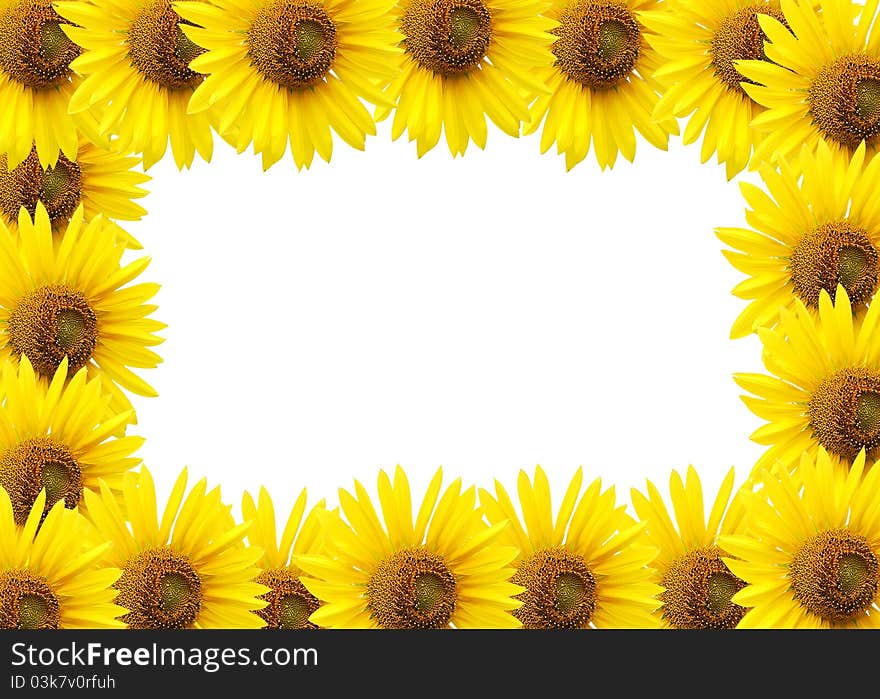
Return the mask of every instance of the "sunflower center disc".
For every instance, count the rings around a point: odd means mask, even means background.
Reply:
[[[559,25],[551,31],[557,37],[552,46],[556,66],[571,80],[593,90],[600,91],[613,88],[625,82],[635,68],[641,49],[641,31],[634,14],[625,4],[611,0],[598,2],[583,0],[565,7],[559,18]]]
[[[843,284],[854,307],[865,304],[873,297],[878,283],[878,251],[864,229],[855,227],[845,220],[821,225],[805,235],[795,247],[790,258],[789,267],[794,292],[806,305],[814,309],[818,308],[820,295],[824,289],[834,301],[838,284]]]
[[[171,614],[175,614],[185,606],[192,596],[192,592],[188,580],[182,575],[178,573],[169,573],[164,575],[160,579],[160,606]]]
[[[873,457],[880,446],[880,373],[863,367],[854,367],[839,371],[824,379],[815,390],[808,404],[808,415],[814,436],[826,450],[850,462],[854,459],[863,448]]]
[[[865,55],[852,55],[842,57],[821,69],[809,90],[810,112],[815,124],[826,138],[854,151],[862,141],[874,144],[880,131],[880,62]]]
[[[711,46],[712,66],[717,76],[732,90],[745,95],[740,83],[754,83],[741,75],[735,67],[735,62],[741,60],[768,60],[765,53],[764,44],[766,37],[758,21],[759,14],[772,16],[787,26],[783,13],[777,6],[763,3],[758,3],[744,8],[722,20],[713,36]]]
[[[0,10],[0,69],[20,84],[32,89],[39,90],[56,87],[67,81],[70,76],[69,64],[80,54],[80,48],[68,39],[61,28],[63,20],[52,8],[49,0],[24,0]]]
[[[267,629],[315,629],[319,627],[309,621],[309,617],[321,606],[319,600],[311,594],[299,580],[300,571],[290,568],[277,568],[264,571],[256,578],[256,582],[269,587],[270,591],[259,597],[268,602],[267,606],[254,612],[265,621]]]
[[[859,82],[857,86],[857,91],[856,112],[859,117],[869,121],[877,121],[880,117],[880,80],[872,79],[864,79]]]
[[[442,579],[433,573],[428,573],[417,576],[415,580],[415,597],[414,606],[417,612],[421,614],[430,614],[443,601],[444,584]]]
[[[180,28],[180,24],[192,24],[180,18],[172,8],[169,0],[158,0],[144,6],[129,27],[127,41],[130,63],[148,80],[168,90],[194,89],[202,82],[205,76],[189,69],[189,63],[205,51],[187,38]]]
[[[0,213],[6,221],[12,224],[17,222],[20,209],[24,207],[33,219],[38,202],[42,203],[46,209],[53,227],[66,224],[70,219],[81,201],[82,177],[80,166],[60,153],[56,165],[45,170],[41,166],[35,148],[28,157],[11,171],[7,169],[7,158],[5,154],[0,154]]]
[[[48,438],[37,438],[27,440],[9,449],[0,456],[0,484],[9,494],[16,524],[23,525],[41,490],[46,489],[46,503],[44,514],[59,500],[63,500],[67,508],[74,509],[81,500],[83,487],[80,467],[68,448]]]
[[[856,425],[859,430],[871,433],[877,432],[880,427],[880,393],[868,391],[858,394],[856,401]]]
[[[45,629],[58,629],[60,620],[58,601],[45,579],[21,570],[7,570],[0,572],[0,629],[8,630]]]
[[[266,79],[290,90],[301,90],[320,83],[331,69],[337,50],[337,27],[320,4],[279,2],[262,8],[248,30],[247,38],[251,63]]]
[[[585,558],[560,547],[538,550],[529,558],[522,562],[510,581],[527,589],[516,597],[524,603],[520,608],[511,612],[527,629],[579,629],[588,627],[596,606],[596,580]]]
[[[74,372],[85,366],[91,357],[97,343],[97,317],[82,293],[61,285],[50,285],[35,290],[23,298],[9,316],[7,328],[9,343],[15,354],[27,356],[36,371],[46,377],[51,378],[64,358],[68,356],[70,373]]]
[[[124,565],[122,575],[114,585],[119,592],[116,602],[130,611],[120,619],[133,629],[181,629],[191,627],[197,618],[201,607],[201,580],[187,556],[179,554],[168,547],[159,547],[144,551],[130,558]]]
[[[372,617],[376,620],[381,628],[392,629],[447,628],[454,613],[456,601],[456,584],[454,576],[441,556],[430,552],[423,547],[413,547],[400,550],[380,563],[367,584],[367,598]]]
[[[663,601],[662,615],[674,629],[734,629],[745,614],[744,608],[731,602],[733,595],[745,586],[744,582],[732,574],[722,560],[726,553],[715,546],[695,549],[674,560],[664,575],[661,584],[665,589],[659,598]]]
[[[872,605],[878,589],[878,561],[866,538],[845,529],[838,529],[824,532],[804,543],[792,559],[789,575],[795,598],[805,609],[829,622],[839,624],[851,621],[863,613]]]
[[[401,30],[405,38],[403,44],[408,54],[425,69],[446,77],[461,75],[478,67],[486,55],[492,38],[492,24],[490,11],[481,0],[412,0],[401,19]]]
[[[569,614],[580,605],[587,593],[584,581],[580,576],[572,573],[562,573],[557,576],[555,583],[556,589],[556,607],[563,614]]]

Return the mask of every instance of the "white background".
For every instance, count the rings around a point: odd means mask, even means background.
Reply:
[[[577,466],[617,487],[621,500],[648,476],[665,490],[670,469],[695,465],[711,489],[733,464],[741,482],[762,450],[748,436],[760,423],[741,402],[731,373],[761,370],[758,340],[729,340],[729,328],[744,304],[729,293],[742,276],[724,260],[714,227],[744,224],[742,197],[717,164],[699,165],[699,150],[674,139],[667,154],[640,141],[636,161],[602,173],[591,156],[568,174],[560,157],[539,154],[537,137],[515,140],[491,130],[487,149],[453,160],[444,144],[418,161],[413,144],[390,141],[385,123],[363,154],[338,141],[332,162],[298,173],[289,157],[264,174],[259,159],[218,142],[213,162],[178,174],[169,156],[153,169],[145,221],[128,225],[155,261],[141,278],[163,284],[156,317],[167,323],[163,366],[143,374],[161,393],[157,399],[134,398],[141,433],[148,441],[141,453],[165,494],[182,466],[218,485],[238,512],[242,490],[268,486],[281,513],[301,486],[335,504],[337,489],[360,477],[374,493],[378,468],[406,467],[418,495],[437,466],[473,485],[490,486],[496,476],[513,490],[518,469],[544,465],[558,495]]]

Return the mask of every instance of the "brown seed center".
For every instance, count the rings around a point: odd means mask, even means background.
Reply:
[[[205,51],[186,36],[180,28],[181,24],[192,24],[178,17],[168,0],[157,0],[145,5],[129,27],[127,41],[130,62],[146,79],[169,90],[195,89],[203,80],[205,76],[190,70],[189,63]]]
[[[75,372],[87,364],[97,344],[97,316],[82,293],[61,285],[50,285],[35,290],[23,298],[10,314],[7,327],[10,346],[15,354],[27,356],[36,371],[43,376],[51,378],[64,358],[68,357],[70,373]]]
[[[367,584],[367,596],[370,612],[381,628],[403,629],[448,628],[456,606],[456,585],[455,578],[442,557],[428,551],[423,547],[412,547],[399,551],[380,563]]]
[[[860,450],[865,449],[870,457],[874,457],[880,448],[880,372],[863,367],[853,367],[839,371],[824,379],[814,391],[808,405],[808,415],[813,435],[826,450],[850,462],[857,456]]]
[[[64,21],[54,10],[48,0],[24,0],[8,5],[0,9],[0,69],[18,83],[34,90],[43,90],[57,87],[70,79],[71,73],[68,65],[80,54],[80,48],[68,39],[61,28]]]
[[[712,546],[692,550],[675,560],[664,574],[661,584],[665,589],[659,598],[663,601],[662,615],[674,629],[734,629],[746,612],[744,608],[731,602],[732,597],[745,586],[744,582],[732,574],[722,560],[727,554],[717,547]]]
[[[821,69],[811,85],[809,93],[810,111],[813,121],[825,137],[850,150],[855,150],[863,140],[874,146],[880,133],[880,61],[862,54],[856,54],[841,57]]]
[[[569,79],[595,91],[608,90],[626,82],[636,66],[641,50],[641,29],[632,11],[623,2],[582,0],[566,6],[559,18],[559,25],[551,31],[557,38],[552,47],[556,65]]]
[[[337,51],[337,28],[321,4],[279,2],[262,8],[248,31],[247,38],[251,63],[266,79],[290,90],[301,90],[322,82],[331,69]]]
[[[405,38],[403,44],[408,54],[425,69],[446,77],[461,75],[478,67],[486,56],[492,37],[492,23],[490,11],[481,0],[412,0],[401,19],[401,30]]]
[[[45,578],[38,577],[25,570],[8,570],[0,572],[0,629],[11,630],[58,629],[60,625],[59,605],[57,599]]]
[[[789,575],[795,598],[805,609],[833,624],[845,624],[860,616],[872,605],[878,590],[878,560],[867,539],[846,529],[837,529],[824,532],[804,543],[792,559]]]
[[[878,281],[878,251],[865,229],[855,227],[846,220],[822,224],[806,234],[793,249],[789,266],[794,293],[809,307],[818,309],[820,294],[824,289],[834,301],[838,284],[842,284],[846,290],[853,306],[862,306],[871,300],[876,290]]]
[[[713,36],[711,46],[712,66],[717,76],[732,90],[745,95],[740,83],[754,83],[741,75],[735,67],[735,62],[741,60],[768,60],[765,53],[764,43],[767,38],[759,24],[758,15],[768,15],[788,26],[783,13],[776,2],[771,4],[756,3],[740,10],[722,20]]]
[[[10,224],[16,224],[21,207],[25,208],[33,219],[38,201],[44,205],[54,229],[61,228],[67,224],[81,201],[82,187],[82,175],[79,165],[60,154],[55,166],[44,170],[40,164],[36,149],[32,149],[28,157],[11,171],[7,169],[7,158],[5,154],[0,154],[0,215]]]
[[[596,606],[596,580],[586,560],[582,557],[564,548],[556,547],[540,550],[522,562],[511,581],[527,589],[517,597],[524,603],[520,608],[511,612],[528,629],[573,629],[588,628]]]
[[[117,603],[130,611],[120,619],[134,629],[179,629],[190,628],[196,620],[201,608],[202,582],[190,559],[168,547],[156,547],[132,556],[124,565],[122,575],[113,587],[119,591]]]
[[[35,438],[26,440],[2,453],[0,457],[0,484],[10,495],[16,524],[23,525],[40,492],[46,489],[46,503],[43,516],[61,499],[69,510],[77,507],[81,500],[83,489],[81,469],[68,447],[48,438]]]
[[[320,607],[320,601],[308,591],[299,579],[299,571],[292,568],[276,568],[263,571],[255,581],[268,587],[271,590],[260,597],[268,602],[267,606],[255,612],[265,621],[267,629],[315,629],[319,627],[309,621],[309,617]]]

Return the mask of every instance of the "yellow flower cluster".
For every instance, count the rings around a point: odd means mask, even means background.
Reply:
[[[0,628],[609,628],[874,627],[880,619],[880,439],[880,304],[876,304],[880,258],[880,29],[878,0],[492,0],[0,0]],[[492,491],[435,476],[415,502],[404,470],[379,474],[373,496],[360,482],[338,492],[338,508],[298,495],[280,532],[270,493],[244,494],[240,520],[204,478],[189,490],[184,470],[160,512],[153,478],[136,454],[144,440],[129,433],[136,421],[129,395],[156,395],[140,373],[157,365],[162,323],[154,319],[156,284],[139,281],[150,260],[122,261],[141,245],[114,221],[139,219],[147,169],[170,149],[179,168],[211,155],[215,133],[241,152],[252,145],[267,169],[290,151],[298,168],[331,157],[335,136],[359,150],[386,117],[394,139],[406,132],[421,157],[444,137],[453,156],[487,143],[487,119],[512,137],[541,130],[541,152],[555,145],[570,169],[592,152],[603,169],[635,156],[636,133],[663,150],[683,119],[686,145],[702,139],[702,161],[715,155],[731,178],[748,167],[758,171],[765,187],[742,183],[748,228],[718,228],[728,261],[747,276],[733,293],[749,303],[733,324],[732,337],[760,336],[767,374],[737,374],[747,407],[767,422],[751,438],[768,448],[742,485],[727,473],[707,510],[696,470],[671,474],[667,497],[650,481],[623,503],[597,479],[586,485],[579,469],[555,506],[544,470],[519,474],[515,500],[498,481]]]

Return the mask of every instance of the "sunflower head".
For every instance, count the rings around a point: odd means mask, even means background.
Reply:
[[[852,54],[843,56],[822,67],[811,83],[809,91],[810,114],[814,123],[825,138],[853,151],[864,141],[874,146],[880,131],[880,59],[863,54]]]
[[[253,523],[248,535],[248,542],[264,552],[258,564],[262,570],[255,581],[269,590],[259,598],[266,602],[266,606],[255,612],[265,623],[267,629],[313,629],[320,628],[308,619],[320,606],[320,602],[300,581],[302,572],[292,561],[292,556],[304,554],[318,554],[324,552],[325,548],[320,516],[325,510],[325,502],[321,501],[306,514],[307,493],[304,489],[294,502],[279,541],[276,526],[275,510],[271,497],[265,488],[261,488],[256,503],[249,493],[244,494],[242,505],[244,519]]]
[[[191,41],[181,29],[180,24],[192,24],[181,19],[173,9],[169,0],[153,0],[143,4],[128,28],[126,41],[129,59],[132,65],[147,80],[167,90],[193,90],[205,77],[189,68],[189,63],[205,51]]]
[[[51,438],[40,437],[27,439],[2,453],[0,457],[0,483],[10,493],[17,521],[22,524],[40,492],[45,490],[47,511],[55,502],[63,501],[66,507],[75,508],[81,500],[83,491],[82,474],[80,467],[67,446]]]
[[[809,307],[818,308],[820,292],[824,291],[834,297],[838,283],[846,289],[852,303],[856,305],[866,304],[872,299],[877,287],[878,275],[878,252],[868,231],[844,219],[822,224],[807,232],[792,250],[789,266],[794,293]]]
[[[808,406],[810,425],[816,439],[830,452],[850,461],[863,449],[873,453],[880,447],[880,371],[862,366],[854,366],[839,370],[822,379],[812,394]]]
[[[198,618],[202,603],[202,581],[190,558],[166,546],[159,546],[142,551],[129,558],[115,587],[119,590],[118,603],[129,611],[120,619],[131,629],[171,629],[190,628]]]
[[[593,90],[602,91],[617,87],[627,80],[637,64],[642,48],[641,28],[632,9],[626,3],[610,0],[597,2],[593,0],[579,0],[565,6],[559,17],[559,24],[553,31],[557,38],[552,47],[555,64],[568,80]]]
[[[120,430],[131,418],[131,411],[116,414],[110,411],[99,380],[88,381],[84,369],[74,375],[68,374],[66,358],[49,383],[37,376],[27,358],[23,357],[18,366],[8,362],[3,370],[0,391],[4,407],[0,414],[0,484],[8,492],[16,522],[23,525],[41,493],[45,500],[45,516],[58,501],[71,510],[82,505],[85,488],[97,488],[97,472],[116,485],[121,474],[140,463],[133,453],[143,444],[143,438],[120,434]],[[76,405],[77,421],[70,421],[68,411],[71,405]]]
[[[773,377],[757,374],[737,374],[735,379],[739,385],[755,395],[742,397],[750,409],[769,423],[753,433],[752,440],[770,447],[756,464],[755,471],[774,468],[777,461],[792,469],[796,468],[804,451],[814,456],[820,446],[846,469],[863,449],[872,463],[880,454],[880,360],[875,349],[875,330],[880,314],[880,306],[873,303],[857,323],[846,290],[838,285],[834,301],[824,289],[820,294],[818,314],[796,299],[791,310],[782,308],[776,328],[757,328],[764,347],[763,362]]]
[[[520,564],[512,581],[527,590],[518,596],[524,605],[513,612],[526,629],[580,629],[589,627],[596,607],[596,578],[588,562],[584,557],[562,547],[539,549]]]
[[[845,528],[825,530],[803,542],[795,553],[790,563],[789,576],[794,599],[812,614],[832,623],[845,623],[868,610],[872,605],[878,591],[878,558],[865,536]]]
[[[300,573],[296,568],[287,567],[264,570],[256,577],[256,581],[270,590],[259,597],[266,602],[266,606],[254,612],[265,622],[265,628],[271,630],[316,629],[320,627],[310,621],[310,617],[320,606],[320,601],[310,593],[299,579]]]
[[[733,595],[745,586],[744,582],[732,574],[722,559],[727,554],[715,545],[691,550],[675,559],[664,573],[661,582],[664,591],[659,598],[663,602],[662,615],[670,627],[681,629],[734,629],[740,621],[747,610],[731,601]]]
[[[487,53],[493,32],[492,13],[482,0],[411,0],[404,11],[401,20],[401,31],[404,36],[403,46],[412,59],[426,69],[440,76],[449,77],[465,74],[481,65]]]
[[[66,509],[60,501],[47,510],[46,491],[40,492],[20,525],[16,520],[13,504],[6,490],[0,486],[0,629],[19,630],[72,628],[118,628],[122,625],[114,619],[122,610],[112,602],[117,594],[110,587],[120,574],[118,569],[94,562],[109,548],[109,544],[95,545],[95,532],[86,519],[74,510]]]
[[[657,613],[667,627],[682,629],[732,629],[738,625],[746,611],[743,607],[732,602],[732,598],[746,584],[729,569],[724,560],[729,554],[717,545],[719,534],[739,531],[742,527],[744,510],[738,497],[731,498],[735,475],[731,468],[722,483],[707,519],[704,509],[703,490],[699,476],[693,467],[689,467],[685,480],[676,470],[671,473],[669,485],[673,508],[671,516],[657,487],[648,480],[646,495],[633,489],[632,502],[639,517],[646,525],[646,538],[661,551],[652,564],[664,591],[658,596],[662,604]]]
[[[158,365],[162,360],[150,347],[163,341],[154,333],[165,326],[149,317],[157,307],[147,303],[158,291],[158,285],[146,283],[129,285],[149,263],[149,258],[141,258],[123,265],[122,258],[130,241],[119,226],[99,216],[84,224],[84,206],[78,207],[68,225],[56,237],[46,207],[38,201],[33,220],[24,209],[19,214],[17,231],[13,233],[0,221],[0,251],[17,262],[17,270],[7,279],[6,292],[0,304],[0,357],[16,361],[26,356],[38,374],[50,380],[66,358],[71,374],[85,367],[106,377],[105,391],[113,396],[114,407],[125,411],[131,406],[121,388],[143,395],[155,395],[155,391],[126,366],[148,367]]]
[[[130,472],[123,478],[122,497],[120,501],[103,480],[99,482],[99,492],[86,491],[86,500],[90,514],[100,534],[114,543],[106,558],[122,570],[114,586],[118,593],[118,601],[125,611],[119,618],[128,628],[143,629],[227,628],[260,628],[264,622],[254,612],[267,604],[258,597],[269,589],[254,581],[259,573],[256,563],[264,554],[259,548],[243,546],[243,538],[251,524],[236,525],[220,497],[219,489],[208,490],[204,478],[186,494],[187,474],[185,468],[175,483],[162,517],[158,517],[154,482],[148,470],[142,467],[138,473]]]
[[[650,581],[651,574],[645,565],[657,554],[657,549],[640,541],[644,524],[635,523],[616,502],[613,487],[603,492],[597,479],[582,492],[582,470],[577,471],[567,489],[555,517],[548,479],[543,469],[537,466],[533,480],[522,470],[517,481],[522,516],[502,485],[496,481],[494,494],[481,490],[481,503],[491,524],[510,522],[503,539],[519,550],[516,574],[511,581],[525,588],[517,597],[522,606],[512,612],[528,629],[570,629],[639,626],[656,626],[657,622],[650,612],[658,606],[654,596],[661,590]]]
[[[61,27],[67,23],[53,10],[51,0],[22,0],[5,5],[0,11],[0,69],[10,78],[21,85],[34,90],[46,90],[58,87],[69,80],[71,75],[70,64],[80,53],[80,47],[69,39]]]
[[[754,60],[767,61],[764,44],[767,38],[759,22],[759,16],[770,16],[788,26],[783,13],[777,3],[755,2],[723,17],[715,30],[711,40],[712,67],[716,75],[728,89],[746,96],[741,83],[754,83],[742,75],[737,68],[737,61]]]
[[[248,31],[249,56],[253,66],[265,78],[278,86],[292,90],[306,89],[323,81],[332,67],[338,46],[336,25],[321,3],[299,3],[277,2],[268,4],[259,10]]]
[[[6,154],[0,154],[0,215],[10,224],[17,222],[20,210],[24,208],[33,218],[39,201],[45,207],[54,228],[65,225],[69,222],[81,201],[82,195],[82,172],[79,164],[60,153],[56,165],[42,168],[35,146],[29,155],[23,162],[11,169],[7,168],[8,162]]]
[[[747,532],[722,538],[721,545],[737,558],[724,559],[727,565],[749,585],[734,596],[733,601],[751,608],[740,625],[753,628],[774,627],[816,628],[821,627],[880,626],[880,610],[877,605],[880,588],[880,568],[878,562],[877,492],[880,485],[880,470],[873,468],[867,471],[864,451],[858,455],[849,470],[841,470],[824,449],[819,449],[813,456],[805,452],[795,475],[782,468],[774,472],[762,471],[757,482],[760,488],[749,492]]]
[[[310,617],[312,623],[326,627],[358,627],[408,629],[464,627],[514,627],[520,625],[509,612],[519,605],[512,597],[523,589],[508,581],[514,571],[508,567],[517,551],[509,546],[499,546],[497,541],[505,525],[488,527],[477,508],[474,488],[462,492],[460,479],[447,488],[441,497],[442,472],[437,471],[414,521],[409,483],[403,470],[398,467],[392,481],[384,471],[379,473],[379,495],[383,516],[380,520],[364,487],[356,481],[354,494],[340,489],[341,515],[321,511],[329,555],[297,555],[293,561],[307,574],[301,579],[306,588],[323,603]]]
[[[38,288],[22,297],[9,315],[7,329],[10,348],[15,355],[28,357],[38,373],[44,376],[53,376],[64,360],[68,361],[72,370],[77,371],[85,366],[91,358],[97,345],[97,315],[83,292],[66,284],[49,284]]]
[[[370,615],[382,629],[413,629],[448,628],[454,615],[456,604],[456,586],[455,577],[442,555],[430,551],[422,545],[398,550],[380,562],[368,581],[366,593],[369,600]]]

